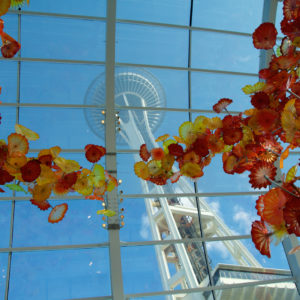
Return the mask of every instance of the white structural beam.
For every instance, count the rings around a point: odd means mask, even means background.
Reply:
[[[286,256],[288,262],[292,273],[295,278],[295,283],[300,296],[300,255],[299,251],[292,255],[289,255],[288,252],[294,247],[298,245],[298,241],[296,237],[292,236],[289,236],[283,240],[283,246]],[[276,18],[276,13],[278,4],[278,0],[265,0],[264,3],[262,22],[271,22],[275,24]],[[260,66],[259,64],[260,69],[267,68],[271,59],[272,53],[272,49],[268,50],[261,50],[260,59]],[[280,174],[281,174],[280,170],[277,164],[277,173],[276,178],[280,179]]]
[[[293,277],[294,277],[296,286],[299,294],[300,294],[300,255],[299,251],[292,255],[289,255],[288,252],[299,244],[298,241],[297,237],[293,234],[284,239],[283,243],[283,247],[286,254],[287,258]]]
[[[105,145],[108,152],[112,153],[116,153],[115,111],[114,98],[115,100],[114,91],[114,79],[115,57],[115,41],[116,7],[116,0],[107,0],[107,13],[106,36],[106,117],[105,121],[106,125],[105,132]],[[122,277],[121,254],[119,232],[120,227],[119,222],[119,212],[118,197],[116,189],[115,189],[107,195],[107,208],[111,210],[116,211],[116,215],[108,219],[109,243],[110,265],[110,272],[112,295],[114,300],[124,300],[123,281]],[[116,171],[117,167],[116,159],[116,155],[106,156],[106,169]]]
[[[262,19],[262,23],[266,22],[270,22],[275,24],[277,7],[278,3],[278,0],[265,0],[264,2]],[[268,50],[260,50],[260,58],[259,69],[267,68],[268,65],[271,59],[272,53],[273,55],[272,49]]]

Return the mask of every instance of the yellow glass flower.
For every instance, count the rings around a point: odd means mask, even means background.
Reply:
[[[199,164],[188,162],[182,166],[180,170],[182,175],[184,175],[191,178],[198,178],[202,176],[203,176],[204,172],[203,174],[202,168],[199,165]]]
[[[93,190],[93,185],[87,176],[81,173],[79,177],[78,177],[76,182],[74,186],[73,187],[75,191],[83,195],[87,196],[91,194],[92,194]]]
[[[53,172],[51,168],[43,164],[40,165],[41,169],[41,173],[37,180],[36,180],[38,185],[42,185],[47,184],[54,183],[56,180],[57,179],[54,172]]]
[[[46,184],[40,185],[36,184],[33,189],[32,192],[33,199],[37,201],[37,202],[41,202],[46,200],[50,197],[52,190],[52,184]]]
[[[15,129],[16,133],[20,134],[26,137],[28,141],[29,140],[35,140],[39,139],[39,135],[35,132],[31,130],[20,124],[15,124]]]
[[[144,180],[148,180],[150,177],[150,175],[147,164],[143,161],[142,161],[135,163],[134,167],[134,171],[136,175],[140,178]]]
[[[79,170],[80,168],[80,167],[79,163],[73,160],[69,160],[65,159],[62,157],[58,157],[54,159],[55,164],[60,168],[63,172],[68,173],[74,172]]]

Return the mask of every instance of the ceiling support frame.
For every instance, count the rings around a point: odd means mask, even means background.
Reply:
[[[291,271],[293,276],[298,293],[300,296],[300,253],[299,251],[292,255],[288,254],[290,250],[294,247],[298,245],[298,238],[294,235],[289,235],[282,242],[285,254]],[[265,0],[264,2],[262,22],[270,22],[275,24],[276,18],[276,13],[278,4],[278,0]],[[268,68],[270,62],[273,54],[273,50],[272,49],[268,50],[260,50],[260,60],[259,69]],[[277,172],[276,179],[280,180],[281,174],[281,169],[280,171],[278,160],[277,162]]]
[[[106,97],[105,144],[106,150],[111,153],[116,153],[116,138],[115,97],[115,86],[114,82],[115,62],[115,39],[116,17],[116,0],[107,0],[107,13],[106,36]],[[119,234],[120,225],[119,222],[119,207],[117,191],[115,188],[114,190],[107,194],[107,208],[116,212],[115,216],[108,218],[109,246],[110,273],[111,283],[111,290],[113,299],[118,300],[124,299],[121,258],[121,250]],[[108,155],[106,158],[106,169],[111,170],[116,172],[117,168],[116,155]]]

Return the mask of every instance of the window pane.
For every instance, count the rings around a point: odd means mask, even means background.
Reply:
[[[99,138],[92,133],[88,126],[84,116],[84,109],[50,108],[20,108],[20,123],[25,126],[36,132],[40,135],[39,139],[30,143],[30,147],[35,149],[40,148],[49,148],[58,145],[63,149],[72,149],[76,148],[80,149],[84,149],[85,145],[93,143],[103,145],[103,141],[99,140]]]
[[[92,20],[81,20],[49,17],[27,16],[22,17],[22,30],[21,34],[22,38],[22,57],[28,57],[39,58],[58,59],[98,61],[103,61],[105,58],[105,22]]]
[[[194,0],[193,21],[193,26],[197,26],[201,27],[217,29],[253,33],[251,32],[260,24],[262,15],[263,2],[259,0],[249,1],[245,2],[237,0],[222,1],[214,0],[207,1],[199,0]]]
[[[200,249],[194,250],[199,254],[188,254],[188,246],[181,244],[171,244],[169,245],[146,246],[126,247],[121,249],[124,285],[124,290],[126,294],[137,293],[143,293],[160,291],[165,290],[177,290],[194,287],[198,287],[198,280],[193,270],[193,268],[198,270],[199,279],[202,275],[205,277],[207,273],[205,266],[201,270],[199,257],[200,253]],[[190,262],[188,257],[194,258],[194,263]]]
[[[11,61],[7,61],[1,60],[0,63],[0,69],[1,87],[2,87],[0,99],[3,103],[7,103],[16,102],[17,100],[17,69],[18,67],[16,62]]]
[[[96,76],[97,76],[105,71],[104,66],[98,65],[66,64],[35,62],[22,62],[21,73],[21,102],[34,103],[61,104],[84,104],[86,94],[90,85]],[[44,68],[48,72],[41,72]]]
[[[192,197],[190,199],[177,197],[174,195],[173,197],[159,198],[160,197],[144,199],[141,198],[135,199],[126,198],[120,205],[125,209],[124,218],[125,225],[120,233],[120,239],[123,241],[142,241],[176,239],[187,239],[201,237],[199,226],[197,206],[195,208]],[[202,217],[208,222],[211,217],[206,214]]]
[[[203,169],[204,174],[197,182],[198,187],[199,191],[211,193],[216,192],[241,192],[254,191],[254,190],[249,182],[249,173],[250,172],[246,171],[242,174],[231,174],[225,173],[223,169],[222,154],[216,154],[212,159],[209,165]],[[256,189],[255,191],[263,191],[268,189],[266,188],[259,189],[261,190]]]
[[[250,102],[251,98],[243,93],[242,88],[246,85],[255,83],[259,80],[257,76],[246,76],[226,74],[211,73],[197,72],[193,72],[191,81],[192,99],[192,108],[196,109],[213,110],[213,105],[217,103],[219,99],[224,98],[229,98],[233,100],[233,101],[227,109],[230,111],[242,111],[251,107]],[[221,115],[222,116],[218,116],[222,118],[225,116]]]
[[[9,247],[10,233],[10,227],[11,213],[11,209],[12,205],[11,201],[0,201],[0,229],[1,227],[0,234],[0,248],[7,248]]]
[[[18,15],[8,13],[2,16],[1,17],[1,18],[4,22],[4,27],[3,31],[10,35],[11,36],[16,40],[18,39]]]
[[[107,249],[89,249],[85,250],[67,250],[61,251],[13,253],[12,258],[10,287],[9,292],[9,299],[30,299],[34,300],[49,299],[64,299],[93,297],[110,295],[110,278],[108,262],[108,253]]]
[[[4,299],[6,286],[7,267],[8,255],[7,253],[6,253],[0,253],[0,295],[1,299]]]
[[[97,210],[102,208],[101,204],[98,201],[84,200],[84,195],[82,200],[73,199],[69,200],[53,200],[49,199],[48,201],[53,207],[63,203],[67,203],[68,209],[63,220],[56,224],[52,224],[48,222],[48,217],[51,211],[51,208],[45,211],[41,211],[37,206],[31,204],[30,201],[20,201],[16,202],[14,232],[14,247],[36,246],[67,245],[73,245],[99,243],[107,242],[108,238],[108,232],[101,227],[102,220],[100,216],[96,214]]]
[[[116,62],[145,64],[170,66],[186,67],[188,54],[188,31],[183,29],[159,27],[154,26],[123,24],[118,23],[116,27]]]
[[[189,25],[190,1],[182,0],[163,0],[165,1],[157,0],[118,0],[117,5],[117,18],[122,19],[126,19],[146,21],[165,23],[177,24],[182,25]]]
[[[1,107],[1,125],[0,123],[1,129],[1,137],[0,139],[4,139],[7,143],[7,138],[13,131],[14,133],[14,126],[16,122],[17,118],[16,112],[16,108],[14,107]]]
[[[211,32],[199,31],[194,31],[192,34],[192,67],[197,68],[217,70],[224,70],[238,72],[247,72],[258,73],[259,51],[253,47],[251,36],[244,36]]]
[[[127,110],[119,110],[120,122],[120,131],[118,134],[118,148],[133,149],[139,149],[141,144],[146,142],[150,150],[155,147],[157,147],[155,141],[156,138],[167,133],[171,136],[178,135],[178,128],[184,121],[188,121],[188,113],[186,112],[166,111],[168,112],[148,110],[147,111],[139,110]],[[129,121],[134,118],[135,126],[134,124],[135,131],[138,128],[142,135],[133,136],[135,135],[130,134],[130,129],[132,133],[132,126]],[[147,126],[150,126],[150,130],[153,132],[148,132]],[[147,118],[143,116],[146,114]]]
[[[94,16],[98,16],[105,17],[106,13],[106,0],[85,0],[84,5],[82,5],[82,2],[78,0],[63,0],[65,1],[55,0],[50,1],[44,0],[37,1],[31,1],[29,6],[23,6],[21,10],[38,12],[57,13],[70,14],[79,15]]]
[[[135,106],[157,107],[188,108],[188,72],[184,71],[161,69],[142,68],[130,67],[117,67],[115,70],[115,96],[116,106],[128,106]],[[100,87],[100,77],[99,80],[98,78],[99,84]],[[95,104],[97,101],[95,96]],[[125,97],[127,98],[127,102],[125,101]]]

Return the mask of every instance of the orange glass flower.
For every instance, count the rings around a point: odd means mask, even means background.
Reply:
[[[101,158],[103,156],[106,154],[106,150],[104,147],[91,144],[89,144],[85,146],[85,153],[86,159],[90,162],[94,163],[98,162]]]
[[[17,154],[22,154],[26,155],[28,153],[29,145],[28,141],[27,140],[23,135],[15,133],[13,133],[8,136],[8,150],[10,155]]]
[[[68,205],[65,203],[63,203],[63,204],[55,206],[52,210],[50,214],[49,213],[48,221],[51,223],[57,223],[61,221],[64,217],[68,209]]]
[[[271,257],[270,250],[270,235],[263,221],[254,221],[252,224],[251,234],[252,240],[256,247],[262,255],[267,255],[265,256]]]
[[[37,179],[39,176],[41,172],[40,162],[37,160],[30,160],[22,167],[20,169],[22,175],[22,179],[26,182],[31,182]]]
[[[272,49],[274,46],[276,42],[277,31],[273,23],[267,22],[262,24],[254,31],[254,32],[252,36],[253,38],[253,43],[255,48],[260,49]]]

